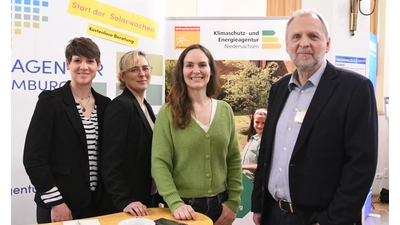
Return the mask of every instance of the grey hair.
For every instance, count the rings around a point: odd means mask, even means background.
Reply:
[[[328,24],[324,18],[317,12],[313,10],[309,9],[301,9],[296,11],[295,11],[292,16],[288,21],[286,25],[285,38],[286,40],[287,38],[288,32],[288,28],[293,20],[298,17],[309,16],[315,16],[321,21],[324,28],[325,34],[327,38],[330,37],[329,28]]]

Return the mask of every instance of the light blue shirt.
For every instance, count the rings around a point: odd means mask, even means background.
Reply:
[[[293,74],[288,84],[288,88],[290,93],[281,114],[277,124],[272,159],[270,175],[268,185],[268,189],[271,194],[276,200],[285,199],[291,203],[291,199],[289,185],[289,166],[294,147],[303,121],[318,84],[325,69],[327,64],[326,59],[318,70],[307,80],[303,86],[300,85],[298,81],[298,76],[297,69]]]

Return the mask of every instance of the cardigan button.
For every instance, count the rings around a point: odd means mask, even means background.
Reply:
[[[209,139],[210,135],[209,137],[209,134],[206,134],[205,137],[207,139]]]

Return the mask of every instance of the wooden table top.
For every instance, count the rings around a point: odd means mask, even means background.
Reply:
[[[164,218],[180,222],[185,223],[189,225],[213,225],[213,223],[211,219],[205,215],[197,212],[197,220],[176,220],[171,213],[169,208],[148,208],[149,216],[143,216],[140,218],[145,218],[149,219],[154,220],[161,218]],[[123,220],[133,218],[137,218],[129,213],[121,212],[120,213],[116,213],[102,216],[94,217],[83,219],[79,219],[79,221],[94,219],[98,219],[101,225],[118,225],[119,222]],[[56,222],[54,223],[46,223],[49,225],[63,225],[63,222]]]

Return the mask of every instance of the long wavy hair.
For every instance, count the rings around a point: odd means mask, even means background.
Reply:
[[[194,109],[193,110],[192,102],[188,95],[187,86],[184,80],[183,70],[184,66],[184,60],[188,52],[194,49],[199,49],[204,52],[208,59],[208,63],[210,67],[211,71],[210,79],[207,85],[206,92],[207,97],[216,97],[220,93],[221,87],[221,82],[219,73],[216,64],[212,55],[208,49],[203,46],[199,44],[195,44],[188,47],[181,53],[179,57],[172,76],[172,86],[170,91],[167,97],[168,107],[171,107],[173,115],[173,126],[183,129],[188,126],[191,120],[191,115]]]

